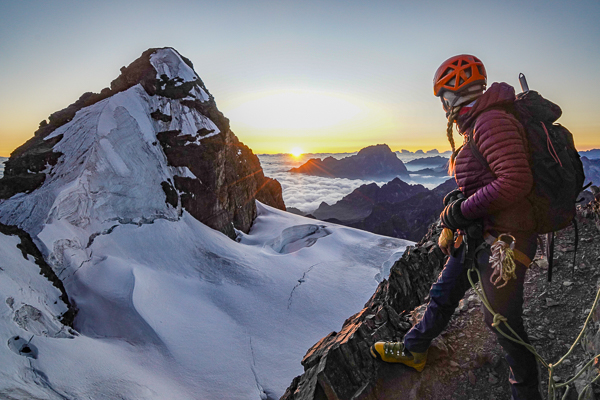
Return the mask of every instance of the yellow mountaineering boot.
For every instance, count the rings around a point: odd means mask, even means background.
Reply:
[[[421,372],[425,366],[427,357],[427,351],[423,353],[419,353],[411,352],[404,348],[404,344],[401,342],[386,342],[380,341],[371,346],[370,351],[373,357],[389,363],[400,363],[413,368],[419,372]]]

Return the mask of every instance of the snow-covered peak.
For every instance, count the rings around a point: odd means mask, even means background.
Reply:
[[[0,393],[26,391],[22,398],[224,399],[237,400],[279,398],[293,377],[303,372],[299,361],[313,342],[339,326],[348,315],[360,309],[408,243],[403,241],[301,217],[255,202],[256,193],[268,184],[256,156],[232,134],[224,117],[185,58],[172,49],[151,50],[128,67],[111,95],[79,108],[37,141],[30,153],[41,149],[56,155],[56,163],[48,167],[39,186],[0,201],[0,222],[19,226],[29,233],[79,311],[73,325],[78,334],[70,338],[56,321],[66,307],[55,300],[59,294],[53,286],[38,278],[34,260],[22,258],[16,238],[0,236],[0,301],[0,335],[10,346],[0,346]],[[239,229],[237,242],[215,230],[227,227]],[[36,347],[36,358],[27,357],[18,347],[26,343]],[[161,86],[155,88],[154,68]],[[146,62],[149,53],[152,67]]]
[[[171,48],[164,48],[156,50],[150,57],[150,62],[157,72],[157,80],[163,75],[165,75],[170,79],[180,78],[185,82],[189,82],[199,80],[199,78],[192,68],[184,61],[177,51]]]

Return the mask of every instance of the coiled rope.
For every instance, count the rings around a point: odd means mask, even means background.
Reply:
[[[490,278],[490,282],[499,289],[505,286],[510,279],[516,279],[516,265],[514,261],[514,250],[515,240],[513,236],[504,234],[500,236],[496,242],[491,245],[491,251],[490,262],[493,272]],[[498,285],[502,279],[504,283],[498,286]]]

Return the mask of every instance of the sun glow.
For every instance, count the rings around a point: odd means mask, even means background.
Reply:
[[[249,92],[229,100],[223,108],[224,113],[230,121],[232,129],[244,143],[259,153],[286,153],[291,154],[323,152],[352,152],[372,144],[371,136],[378,135],[382,143],[387,141],[389,145],[394,145],[387,137],[397,138],[398,134],[398,114],[396,109],[368,98],[340,92],[311,89],[280,89]],[[302,151],[293,148],[302,144]]]
[[[303,153],[302,149],[298,147],[294,147],[290,152],[290,154],[296,158],[300,157]]]
[[[316,91],[289,89],[256,94],[250,98],[245,99],[238,106],[226,111],[230,119],[246,126],[259,129],[290,130],[299,130],[316,129],[335,126],[361,117],[364,112],[363,107],[356,99],[352,99],[342,95]]]

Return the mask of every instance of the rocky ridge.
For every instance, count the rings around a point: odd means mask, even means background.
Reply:
[[[428,226],[432,224],[443,209],[443,199],[446,194],[456,188],[455,180],[451,179],[431,190],[421,185],[410,185],[397,178],[380,187],[375,183],[359,187],[334,205],[323,203],[311,214],[319,219],[352,227],[383,235],[417,241],[427,233]]]
[[[389,279],[381,283],[363,310],[347,319],[339,332],[332,332],[309,349],[303,360],[304,374],[295,378],[282,399],[293,399],[430,400],[466,399],[471,400],[509,400],[508,367],[493,334],[483,323],[480,301],[472,290],[467,293],[446,330],[432,345],[425,370],[420,374],[405,366],[375,362],[367,350],[376,340],[400,340],[424,310],[426,297],[431,283],[445,260],[435,241],[440,227],[434,223],[426,237],[408,250],[392,268]],[[531,341],[547,362],[556,362],[571,347],[591,310],[595,295],[600,287],[600,190],[593,188],[595,200],[578,210],[579,242],[574,266],[574,236],[573,227],[558,232],[554,258],[555,265],[552,282],[547,281],[547,261],[540,252],[528,272],[525,289],[524,318]],[[593,313],[582,340],[555,371],[554,380],[559,384],[571,378],[585,363],[600,353],[600,306]],[[598,375],[599,371],[594,363],[576,382],[567,398],[576,399],[586,383]],[[541,369],[542,394],[547,392],[547,371]],[[600,388],[596,384],[585,399],[594,399]],[[563,388],[558,390],[558,398],[562,398]]]

